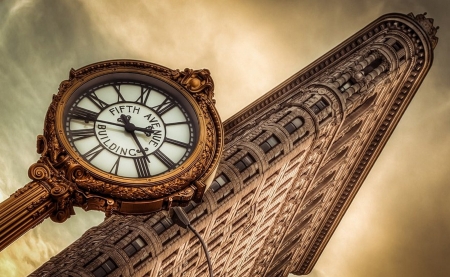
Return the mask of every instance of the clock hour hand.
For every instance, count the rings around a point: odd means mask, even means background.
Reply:
[[[135,125],[135,131],[140,131],[145,133],[148,138],[154,131],[153,132],[152,127],[143,128],[137,127]]]
[[[130,120],[131,116],[127,116],[123,114],[122,114],[120,118],[122,123],[124,123],[125,131],[131,134],[135,142],[139,148],[139,149],[148,163],[150,163],[150,161],[147,156],[144,149],[138,139],[134,131],[135,131],[136,128],[134,124],[130,123],[129,118]]]

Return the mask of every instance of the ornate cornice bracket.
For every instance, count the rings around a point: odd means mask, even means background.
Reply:
[[[438,42],[438,38],[436,35],[439,28],[439,26],[434,27],[433,25],[434,23],[434,19],[432,18],[426,18],[427,13],[426,12],[422,14],[414,15],[413,13],[409,13],[408,16],[412,18],[418,23],[419,23],[424,30],[427,34],[431,42],[431,43],[433,50],[436,46]]]

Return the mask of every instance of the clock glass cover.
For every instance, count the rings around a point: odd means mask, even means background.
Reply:
[[[158,79],[144,75],[132,73],[114,73],[95,78],[87,82],[75,90],[66,103],[63,115],[63,125],[65,136],[71,147],[83,161],[108,174],[128,178],[147,178],[161,175],[175,169],[185,162],[193,152],[197,144],[198,138],[198,119],[193,107],[185,96],[172,86]]]

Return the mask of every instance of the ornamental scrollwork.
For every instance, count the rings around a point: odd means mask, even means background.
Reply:
[[[48,155],[52,162],[56,162],[58,156],[62,154],[64,150],[57,138],[56,133],[55,122],[56,118],[55,117],[57,104],[61,98],[57,95],[53,95],[53,100],[48,109],[44,124],[44,136],[46,139],[46,146],[45,149],[49,150],[41,153],[41,155]],[[40,140],[38,136],[38,141]]]
[[[28,175],[30,179],[37,180],[47,180],[49,179],[51,175],[49,167],[43,163],[36,163],[32,165],[31,165],[28,171]]]
[[[213,97],[213,89],[214,85],[208,69],[195,70],[187,68],[183,70],[185,71],[174,70],[170,76],[173,80],[180,84],[184,87],[190,92],[194,94],[201,93],[207,96],[207,98],[211,100]]]
[[[54,207],[53,211],[50,215],[51,219],[56,222],[63,222],[69,218],[70,216],[75,214],[73,209],[72,198],[73,184],[63,177],[58,170],[54,168],[50,161],[50,158],[43,157],[36,163],[31,165],[28,172],[29,177],[33,180],[32,184],[34,183],[41,182],[44,186],[48,188],[48,193],[30,203],[27,209],[31,211],[40,206],[50,197],[53,208]],[[38,211],[34,216],[38,217],[41,213]],[[46,209],[50,209],[48,206]]]

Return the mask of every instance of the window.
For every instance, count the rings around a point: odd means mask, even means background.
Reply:
[[[312,106],[311,107],[312,111],[316,114],[317,114],[324,109],[329,105],[327,101],[326,100],[322,98],[322,99],[318,101]]]
[[[151,227],[156,231],[156,233],[159,235],[169,228],[173,225],[173,223],[172,219],[165,217],[163,218]]]
[[[383,59],[379,58],[375,60],[367,66],[362,70],[363,74],[366,75],[373,71],[376,68],[381,65],[382,61],[382,60]]]
[[[264,152],[265,153],[269,152],[270,150],[280,143],[280,140],[274,135],[272,135],[265,141],[261,144],[260,145]]]
[[[339,88],[340,91],[343,92],[344,92],[353,85],[357,83],[356,82],[353,78],[350,78],[349,80],[340,87]]]
[[[212,192],[216,192],[217,191],[230,181],[225,174],[222,173],[212,182],[210,188]]]
[[[234,164],[239,170],[239,172],[241,172],[248,168],[248,167],[254,163],[255,163],[255,159],[249,154],[246,154],[243,158]]]
[[[110,258],[107,260],[92,272],[93,273],[95,277],[103,277],[107,275],[117,268],[117,265],[113,262],[111,258]]]
[[[133,256],[136,253],[146,245],[145,241],[139,236],[136,239],[124,248],[123,249],[129,257]]]
[[[400,42],[396,41],[392,46],[397,52],[402,49],[404,48],[402,44]]]
[[[299,117],[296,117],[290,122],[283,127],[289,132],[289,134],[295,133],[294,132],[301,127],[304,123],[303,119]]]

